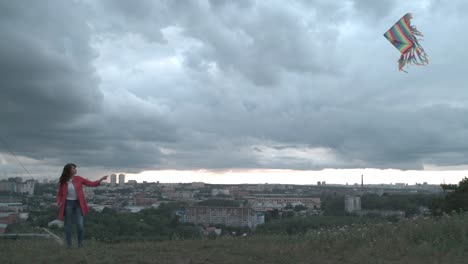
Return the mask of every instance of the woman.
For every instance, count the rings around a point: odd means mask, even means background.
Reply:
[[[103,177],[97,181],[91,181],[80,176],[76,175],[77,171],[75,164],[70,163],[65,165],[59,181],[59,188],[57,196],[57,206],[60,208],[58,218],[62,221],[65,215],[65,230],[68,249],[71,248],[72,224],[75,219],[77,226],[78,247],[82,247],[83,243],[84,228],[83,223],[83,217],[89,212],[83,191],[83,185],[94,187],[99,186],[103,180],[106,180],[108,176]]]

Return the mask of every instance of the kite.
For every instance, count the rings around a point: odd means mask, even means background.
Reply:
[[[416,27],[412,26],[410,22],[413,17],[411,13],[407,13],[407,14],[394,24],[384,35],[401,53],[401,57],[398,61],[399,66],[399,70],[405,72],[407,71],[403,70],[404,66],[408,64],[421,65],[425,65],[429,63],[427,55],[422,47],[419,43],[416,36],[423,37],[423,34],[416,29]]]

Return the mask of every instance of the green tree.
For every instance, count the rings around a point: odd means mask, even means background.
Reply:
[[[344,196],[342,195],[328,195],[323,197],[322,198],[322,208],[324,212],[324,215],[328,215],[332,216],[333,215],[338,216],[342,216],[346,215],[346,213],[344,209]]]
[[[296,205],[294,208],[294,211],[298,212],[299,211],[306,210],[307,209],[304,205],[298,204],[300,205]]]
[[[468,211],[468,178],[464,177],[457,185],[451,184],[442,184],[441,186],[444,190],[445,196],[441,197],[437,197],[432,200],[430,206],[431,213],[434,215],[440,215],[445,212],[446,213],[459,212]]]
[[[454,190],[453,192],[447,194],[445,201],[443,205],[444,209],[444,211],[448,213],[454,211],[459,212],[464,211],[468,211],[468,178],[466,177],[460,181],[458,185]]]

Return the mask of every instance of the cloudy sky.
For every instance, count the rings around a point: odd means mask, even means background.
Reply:
[[[436,170],[427,181],[439,182],[452,170],[457,170],[456,182],[468,167],[468,88],[466,80],[468,53],[464,47],[468,25],[468,1],[460,0],[389,1],[351,0],[256,1],[252,0],[146,1],[14,1],[0,0],[0,135],[7,144],[0,144],[0,177],[23,175],[24,171],[8,151],[8,146],[34,177],[58,174],[65,163],[74,161],[89,178],[113,172],[126,172],[138,179],[137,173],[147,171],[187,171],[202,170],[215,173],[218,180],[227,171],[268,173],[264,170],[288,170],[282,181],[305,182],[309,179],[294,180],[293,173],[318,172],[325,181],[328,174],[323,169],[340,169],[333,179],[340,181],[340,175],[362,172],[361,168],[375,168],[374,181],[394,181],[380,169],[391,169],[404,178],[409,177],[406,171]],[[397,71],[398,51],[383,37],[383,33],[408,11],[414,14],[413,24],[426,35],[422,44],[429,56],[430,65],[426,67],[410,67],[407,74]],[[183,180],[174,173],[173,181]]]

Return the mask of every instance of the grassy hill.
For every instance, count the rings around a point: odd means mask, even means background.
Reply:
[[[67,250],[52,240],[26,239],[0,239],[0,263],[322,263],[383,263],[452,263],[468,263],[468,214],[436,219],[422,219],[411,221],[405,221],[394,224],[389,223],[366,225],[357,225],[325,230],[311,230],[299,236],[271,235],[246,238],[228,238],[213,240],[202,240],[180,241],[107,243],[87,240],[84,248]]]

